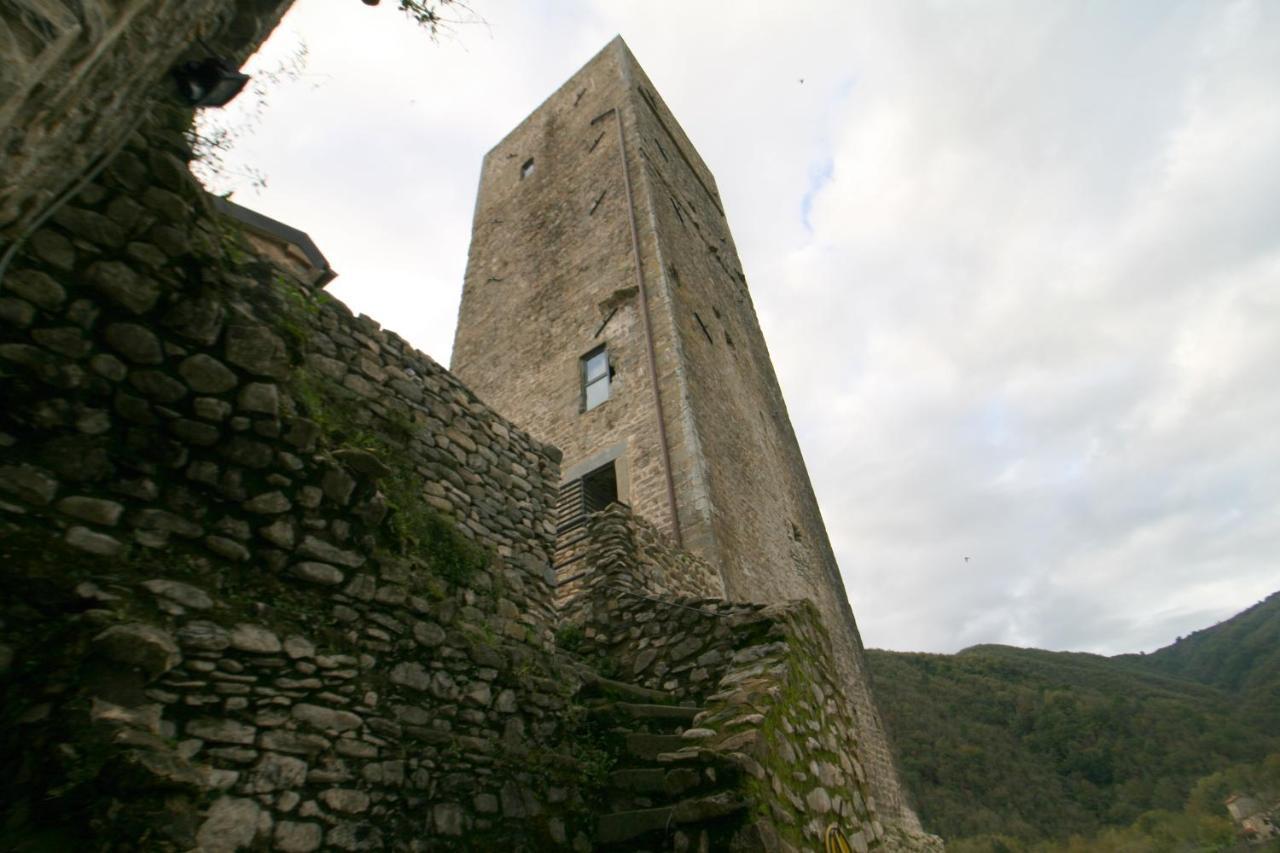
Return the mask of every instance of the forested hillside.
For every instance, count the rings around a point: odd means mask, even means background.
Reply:
[[[1220,688],[1240,699],[1242,714],[1260,725],[1280,733],[1280,593],[1276,593],[1253,607],[1218,625],[1195,633],[1149,655],[1122,655],[1113,660],[1131,663],[1144,670],[1161,673]]]
[[[893,736],[903,772],[927,828],[952,840],[973,836],[1000,835],[1025,841],[1095,835],[1106,826],[1127,826],[1154,809],[1180,814],[1201,777],[1280,752],[1280,729],[1275,724],[1280,683],[1280,596],[1274,596],[1238,616],[1149,655],[1103,656],[979,645],[952,656],[868,651],[881,707]],[[1226,816],[1219,803],[1200,803],[1200,810]]]

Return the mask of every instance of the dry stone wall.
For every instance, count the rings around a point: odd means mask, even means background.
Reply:
[[[426,355],[250,254],[231,226],[214,218],[185,167],[181,133],[190,114],[166,112],[32,239],[0,283],[0,555],[0,688],[6,837],[64,846],[102,838],[124,849],[426,849],[500,838],[549,847],[571,843],[584,814],[566,711],[577,677],[552,655],[551,555],[559,453],[506,423]]]
[[[685,763],[735,769],[733,791],[746,806],[734,842],[755,850],[820,850],[829,832],[840,832],[854,850],[941,849],[936,839],[903,833],[900,827],[882,825],[862,755],[859,725],[841,695],[842,682],[833,662],[831,643],[816,607],[802,600],[773,605],[730,602],[719,595],[680,595],[670,588],[672,561],[688,569],[692,558],[651,537],[652,527],[632,517],[626,508],[616,504],[591,518],[586,539],[591,545],[580,562],[587,564],[583,586],[564,604],[560,639],[601,674],[666,695],[672,701],[701,708],[681,736],[683,745],[657,758],[675,767]]]

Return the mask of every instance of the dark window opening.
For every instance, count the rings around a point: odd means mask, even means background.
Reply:
[[[610,504],[618,501],[618,492],[615,465],[612,461],[589,473],[582,478],[583,504],[586,512],[591,513],[601,510]]]
[[[727,330],[724,333],[725,340],[727,345],[732,349],[736,349],[733,341]]]
[[[534,171],[534,159],[530,157],[521,167],[521,179],[529,177]]]
[[[607,348],[602,345],[583,356],[581,360],[582,394],[582,411],[588,411],[598,406],[609,399],[612,372],[609,362]]]
[[[706,338],[707,338],[708,342],[714,345],[714,340],[711,335],[708,328],[697,313],[695,311],[694,317]]]
[[[681,280],[678,271],[674,265],[669,265],[668,270],[671,277],[677,287],[681,286]]]
[[[557,535],[561,535],[585,525],[588,517],[619,500],[615,462],[611,461],[580,478],[566,482],[561,486],[557,502]]]
[[[721,315],[717,308],[714,305],[712,308],[713,314],[717,320],[722,319]]]

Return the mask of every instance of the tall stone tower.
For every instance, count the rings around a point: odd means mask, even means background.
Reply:
[[[713,177],[621,38],[616,38],[489,152],[484,161],[451,369],[494,409],[563,451],[562,482],[590,505],[616,497],[720,570],[726,598],[766,602],[807,597],[821,610],[862,732],[860,747],[882,815],[912,830],[920,827],[906,802],[869,686],[857,628],[752,304]]]

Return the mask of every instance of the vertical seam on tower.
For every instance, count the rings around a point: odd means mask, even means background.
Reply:
[[[626,197],[636,279],[645,333],[647,356],[657,422],[659,440],[662,452],[665,480],[672,526],[677,545],[683,546],[682,535],[676,501],[671,458],[659,385],[651,318],[642,268],[639,238],[635,215],[634,198],[629,172],[629,165],[622,125],[622,111],[615,107],[614,114],[616,123],[621,167]]]

